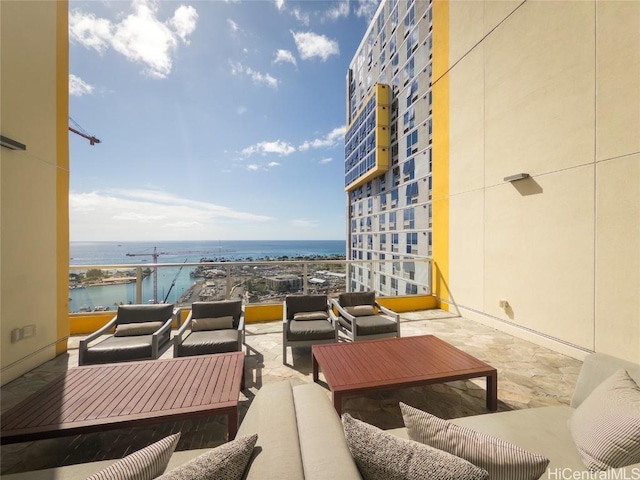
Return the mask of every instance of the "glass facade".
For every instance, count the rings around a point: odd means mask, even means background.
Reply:
[[[351,260],[383,260],[374,268],[365,262],[359,267],[350,269],[348,286],[355,291],[375,289],[379,295],[429,294],[429,263],[423,260],[432,254],[431,186],[432,182],[431,126],[432,22],[431,1],[383,0],[350,64],[347,76],[347,94],[346,111],[348,127],[345,140],[345,188],[347,192],[348,231]],[[386,169],[381,168],[376,156],[377,148],[376,134],[379,123],[375,118],[375,112],[380,104],[379,91],[381,87],[387,88],[387,148],[388,162]],[[369,79],[377,79],[378,83],[371,84]]]

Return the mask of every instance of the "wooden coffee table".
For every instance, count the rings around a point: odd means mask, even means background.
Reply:
[[[347,343],[340,343],[312,346],[313,381],[317,382],[320,367],[332,392],[334,406],[338,414],[342,414],[342,401],[344,397],[360,395],[378,391],[384,391],[486,376],[487,391],[486,396],[487,409],[493,411],[497,410],[497,370],[489,365],[432,335],[427,335]]]
[[[244,352],[233,353],[76,367],[71,369],[2,415],[1,420],[1,444],[13,443],[78,434],[182,420],[209,415],[228,415],[228,440],[234,439],[238,426],[238,402],[244,371]]]

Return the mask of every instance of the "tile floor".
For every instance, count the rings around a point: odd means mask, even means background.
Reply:
[[[569,404],[581,362],[466,319],[440,310],[402,313],[402,336],[434,334],[498,369],[499,410],[519,409],[550,405]],[[218,446],[226,440],[226,418],[217,416],[204,420],[169,423],[146,428],[133,428],[2,446],[0,453],[0,475],[110,458],[119,458],[171,433],[181,431],[181,437],[177,450]],[[487,413],[485,407],[484,379],[468,380],[345,399],[343,411],[385,429],[403,426],[398,405],[401,401],[445,418]],[[247,325],[246,387],[241,393],[240,421],[243,417],[252,399],[263,384],[288,379],[295,382],[312,382],[310,348],[298,348],[288,355],[289,366],[282,365],[281,322],[268,322]],[[0,388],[2,412],[37,390],[62,371],[77,366],[77,346],[80,336],[70,339],[69,351]],[[171,349],[163,356],[171,357]]]

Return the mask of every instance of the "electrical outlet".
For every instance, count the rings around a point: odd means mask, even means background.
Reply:
[[[23,328],[23,338],[27,338],[32,337],[36,335],[36,326],[35,324],[31,324],[24,327]]]

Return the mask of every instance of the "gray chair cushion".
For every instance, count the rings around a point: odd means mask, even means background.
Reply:
[[[372,335],[396,332],[398,327],[396,322],[386,317],[378,315],[369,316],[355,317],[357,332],[356,332],[358,336],[365,335]],[[342,317],[339,317],[339,321],[342,326],[351,332],[351,323]]]
[[[234,318],[233,324],[233,328],[238,329],[240,318],[242,311],[242,303],[241,299],[236,301],[197,302],[192,303],[192,318],[209,318],[231,316]]]
[[[140,335],[138,336],[129,336],[119,337],[111,336],[104,340],[88,348],[84,355],[84,364],[120,362],[151,358],[152,354],[152,335]],[[169,342],[169,331],[161,336],[159,343],[160,348]]]
[[[339,304],[343,307],[347,307],[361,305],[375,305],[375,292],[351,292],[349,293],[341,293],[338,300]]]
[[[295,313],[306,312],[327,311],[328,306],[327,301],[327,295],[300,295],[298,296],[288,296],[285,298],[287,314],[287,319],[292,320]]]
[[[117,314],[118,324],[160,321],[165,322],[172,316],[174,305],[172,304],[155,304],[151,305],[122,305],[118,307]]]
[[[288,332],[287,337],[289,341],[323,340],[335,338],[335,330],[332,324],[327,320],[309,320],[299,321],[293,320],[288,323]]]
[[[202,331],[192,332],[184,338],[182,343],[178,347],[178,356],[184,356],[203,355],[238,351],[238,346],[239,330],[222,330]]]

